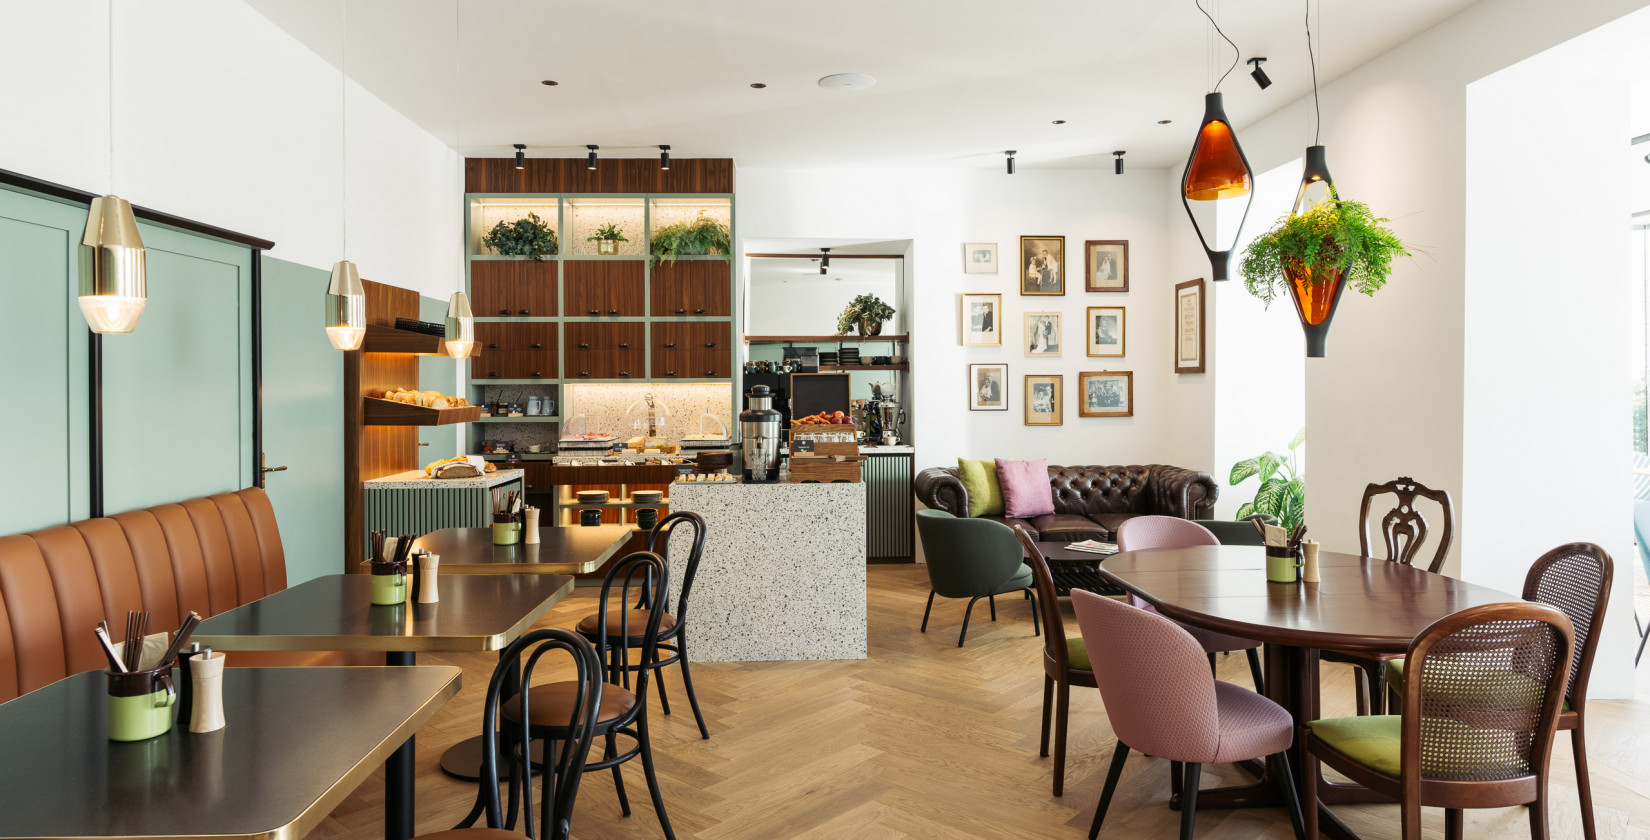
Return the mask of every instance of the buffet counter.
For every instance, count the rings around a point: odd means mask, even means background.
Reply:
[[[693,661],[746,661],[864,659],[867,655],[866,558],[866,485],[861,483],[813,484],[756,484],[677,481],[669,489],[672,509],[698,513],[707,523],[707,542],[689,602]],[[672,593],[678,593],[690,546],[686,534],[677,533],[671,547]]]

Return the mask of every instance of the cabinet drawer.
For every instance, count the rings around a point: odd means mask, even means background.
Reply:
[[[652,314],[656,316],[727,316],[731,314],[731,288],[729,263],[725,260],[680,260],[655,266],[652,273]]]
[[[471,301],[474,314],[481,317],[506,316],[552,316],[556,314],[557,263],[525,260],[478,260],[471,263]]]
[[[525,323],[477,323],[477,336],[482,345],[481,356],[472,359],[472,378],[480,380],[497,378],[508,379],[557,379],[559,357],[557,337],[558,327],[554,323],[529,322]]]
[[[639,260],[570,260],[565,262],[566,314],[571,317],[635,317],[644,315],[645,281],[646,262]]]
[[[730,379],[731,350],[673,350],[659,349],[654,351],[652,377],[656,379]]]
[[[645,325],[639,322],[568,322],[566,326],[566,350],[570,355],[576,352],[641,350],[644,346],[645,336]]]

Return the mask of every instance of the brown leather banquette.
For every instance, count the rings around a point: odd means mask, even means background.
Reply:
[[[1051,466],[1047,467],[1055,512],[1029,519],[1011,519],[999,516],[981,517],[1025,527],[1040,540],[1112,540],[1121,522],[1140,515],[1163,515],[1189,519],[1209,519],[1220,488],[1206,472],[1165,465],[1091,466]],[[955,467],[923,469],[915,478],[914,493],[926,506],[962,517],[968,517],[968,496]]]
[[[263,489],[249,489],[78,522],[25,534],[0,537],[0,702],[78,673],[107,667],[92,631],[98,620],[107,620],[118,635],[128,610],[151,611],[150,632],[175,631],[191,609],[206,618],[286,588],[285,559],[273,509]],[[231,665],[260,666],[368,663],[372,658],[328,652],[235,652],[229,657]]]

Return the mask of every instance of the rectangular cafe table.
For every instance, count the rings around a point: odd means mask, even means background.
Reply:
[[[621,551],[631,536],[640,531],[632,525],[608,525],[594,526],[541,527],[539,531],[540,543],[534,544],[494,545],[490,528],[449,528],[430,533],[418,539],[419,548],[440,556],[439,573],[459,575],[544,574],[581,574],[593,572]]]
[[[323,576],[269,595],[203,621],[192,638],[217,650],[383,651],[388,665],[407,666],[415,664],[416,652],[476,652],[501,650],[521,635],[573,589],[573,578],[563,575],[439,576],[439,603],[378,606],[370,604],[370,574]],[[385,831],[386,840],[408,840],[414,831],[413,739],[410,734],[386,762]]]
[[[103,671],[80,673],[0,705],[0,807],[0,838],[212,838],[216,840],[270,840],[303,837],[457,692],[462,672],[453,666],[414,667],[228,668],[223,676],[223,700],[228,726],[213,733],[191,734],[181,720],[166,734],[141,742],[108,741],[106,707],[107,681]]]

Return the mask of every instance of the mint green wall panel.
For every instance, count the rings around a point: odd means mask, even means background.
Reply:
[[[138,327],[130,334],[104,336],[103,357],[105,510],[110,514],[238,489],[251,484],[250,249],[150,225],[139,225],[147,250],[148,303]]]
[[[445,356],[419,356],[418,360],[419,370],[419,386],[421,390],[436,390],[448,395],[463,395],[457,383],[457,362]],[[455,457],[458,453],[458,436],[464,427],[460,425],[419,427],[420,451],[418,462],[422,465],[434,460]],[[445,323],[447,301],[420,296],[420,320],[438,323]]]
[[[86,208],[28,194],[0,189],[0,305],[10,350],[0,364],[0,391],[12,400],[12,410],[0,414],[0,535],[48,527],[88,516],[89,494],[86,349],[88,332],[75,302],[79,280],[80,241],[86,220]]]
[[[331,348],[323,330],[323,299],[330,272],[264,256],[262,274],[264,456],[268,466],[286,466],[287,470],[267,473],[264,481],[279,523],[287,565],[289,586],[322,575],[342,573],[344,536],[343,354]]]

